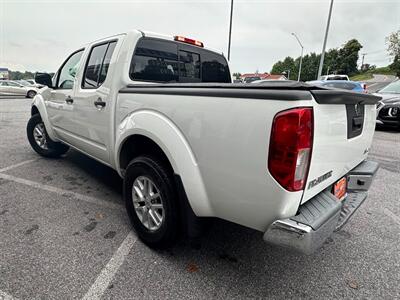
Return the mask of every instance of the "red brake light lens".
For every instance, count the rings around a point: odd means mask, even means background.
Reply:
[[[313,137],[313,112],[312,108],[296,108],[278,113],[274,119],[271,134],[268,161],[268,168],[271,174],[280,185],[289,191],[296,191],[303,190],[305,185],[308,173],[311,156]]]
[[[204,46],[203,42],[202,42],[192,39],[180,36],[176,36],[175,35],[174,40],[177,41],[190,44],[200,47],[204,47]]]

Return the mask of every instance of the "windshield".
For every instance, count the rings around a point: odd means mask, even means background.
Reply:
[[[244,80],[245,83],[250,83],[254,81],[262,79],[259,77],[246,77]]]
[[[390,94],[400,94],[400,80],[398,80],[396,81],[391,83],[379,91],[379,93]]]

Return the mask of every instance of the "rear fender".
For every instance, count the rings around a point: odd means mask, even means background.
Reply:
[[[182,133],[174,123],[165,116],[157,112],[149,110],[142,110],[133,112],[123,119],[121,123],[117,126],[115,154],[115,165],[118,172],[122,177],[122,171],[120,168],[119,159],[122,146],[127,138],[133,135],[142,135],[151,139],[161,148],[168,158],[171,164],[175,174],[180,175],[189,202],[194,212],[198,216],[213,216],[212,208],[208,198],[199,168],[196,159],[190,146]]]

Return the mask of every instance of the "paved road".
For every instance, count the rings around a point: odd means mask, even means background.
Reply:
[[[400,205],[400,132],[377,131],[370,156],[382,164],[368,199],[342,231],[336,233],[320,251],[312,256],[303,256],[265,244],[262,240],[262,234],[227,222],[217,221],[204,236],[201,249],[193,249],[183,241],[169,251],[155,252],[143,245],[131,230],[121,199],[121,181],[114,171],[72,150],[64,159],[41,159],[30,149],[25,136],[25,127],[29,112],[29,99],[0,99],[0,299],[158,299],[162,298],[215,299],[271,298],[360,299],[400,299]]]
[[[377,91],[381,89],[396,79],[396,77],[391,75],[386,75],[374,74],[372,79],[365,81],[365,83],[367,83],[368,90],[372,93]]]

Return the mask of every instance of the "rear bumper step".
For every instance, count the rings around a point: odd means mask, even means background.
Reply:
[[[340,202],[328,189],[322,192],[299,207],[298,215],[287,219],[278,220],[272,223],[264,235],[264,241],[281,246],[288,247],[305,254],[310,254],[322,246],[325,241],[333,232],[342,228],[367,197],[367,192],[377,171],[380,166],[375,162],[365,161],[348,173],[348,193],[346,198]]]

